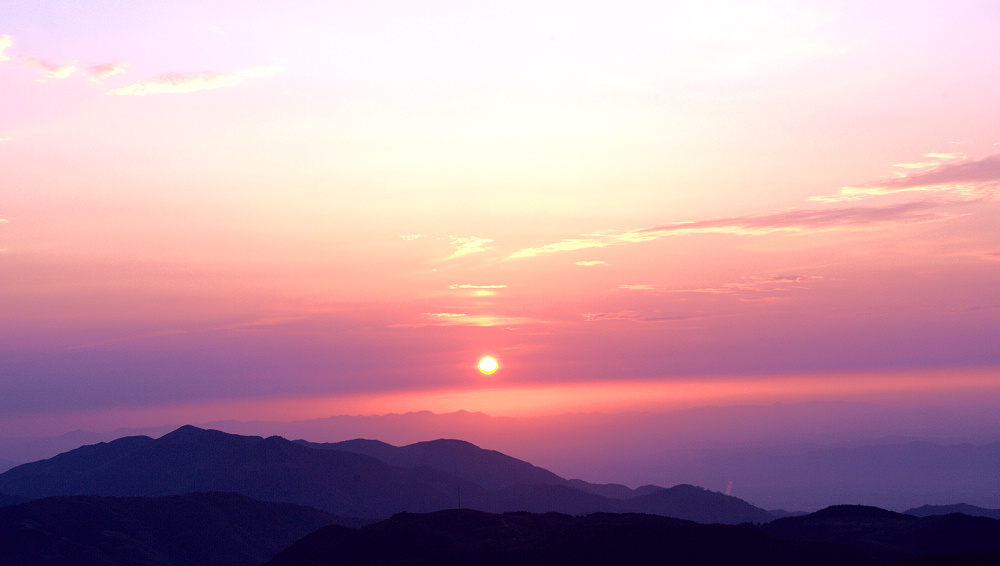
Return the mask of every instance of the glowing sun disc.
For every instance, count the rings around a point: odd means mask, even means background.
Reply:
[[[500,367],[496,359],[490,356],[486,356],[481,359],[478,364],[478,370],[484,374],[491,374],[495,372]]]

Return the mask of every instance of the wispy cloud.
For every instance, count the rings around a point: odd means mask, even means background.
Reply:
[[[896,177],[843,188],[834,195],[810,197],[815,201],[835,202],[903,192],[924,191],[951,191],[969,198],[975,198],[994,193],[1000,184],[1000,155],[991,156],[977,161],[964,159],[964,154],[941,153],[939,154],[925,154],[925,157],[948,160],[943,162],[928,163],[900,164],[896,166],[922,170]]]
[[[418,239],[427,237],[426,235],[420,234],[407,234],[405,235],[400,235],[400,238],[407,241],[412,241]]]
[[[27,56],[23,56],[18,58],[27,65],[43,72],[51,79],[61,79],[69,77],[77,71],[77,66],[70,64],[62,64],[54,62],[50,60]]]
[[[728,283],[715,287],[708,287],[684,289],[669,288],[664,286],[646,285],[619,285],[619,289],[675,294],[723,294],[727,295],[742,294],[750,294],[754,295],[782,293],[798,289],[807,289],[809,282],[822,279],[822,276],[812,275],[769,275],[747,277],[738,282]]]
[[[596,260],[591,260],[589,261],[579,261],[575,262],[575,265],[587,267],[593,266],[606,265],[606,261]]]
[[[429,312],[420,314],[429,319],[431,325],[450,325],[473,326],[487,327],[498,326],[511,326],[530,323],[542,322],[528,317],[519,317],[499,316],[479,314],[457,313],[445,312],[433,313]],[[424,326],[411,324],[405,326]]]
[[[589,312],[582,315],[585,321],[590,322],[596,322],[622,320],[627,321],[644,323],[681,321],[702,319],[710,316],[701,314],[689,315],[669,316],[656,312],[649,313],[631,310],[624,311],[604,312]]]
[[[842,229],[857,229],[880,224],[926,222],[952,216],[940,210],[942,202],[920,201],[880,207],[864,207],[858,206],[821,209],[796,209],[759,215],[720,218],[698,221],[673,223],[643,229],[615,232],[601,232],[531,248],[526,248],[513,252],[507,259],[527,258],[552,253],[642,242],[668,237],[699,233],[722,233],[744,235],[761,235],[776,232],[811,232]]]
[[[475,284],[451,284],[448,289],[455,290],[459,290],[476,297],[486,297],[496,295],[498,289],[503,289],[507,287],[507,285],[503,284],[473,285]]]
[[[491,248],[487,244],[491,243],[492,239],[471,236],[460,238],[452,238],[452,244],[456,246],[455,251],[445,259],[448,260],[463,257],[471,254],[483,252]]]
[[[822,276],[790,275],[771,275],[763,276],[748,277],[738,282],[725,284],[716,288],[681,290],[673,291],[678,293],[691,292],[704,292],[730,294],[748,293],[766,293],[785,292],[797,289],[806,289],[809,282],[822,279]]]
[[[112,76],[120,74],[125,72],[125,66],[119,62],[110,62],[101,64],[89,66],[86,70],[87,74],[96,80],[103,80]]]
[[[123,95],[180,94],[229,87],[239,85],[249,78],[269,76],[279,73],[280,69],[274,66],[258,66],[231,73],[205,72],[167,74],[149,80],[133,83],[114,90],[114,94]]]
[[[10,36],[6,35],[0,35],[0,62],[10,60],[9,56],[5,54],[5,51],[12,46],[13,42]]]

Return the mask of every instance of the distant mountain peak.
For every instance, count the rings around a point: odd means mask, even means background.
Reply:
[[[897,519],[914,518],[913,516],[891,511],[876,507],[861,505],[845,505],[830,506],[809,515],[809,517],[816,518],[874,518]]]
[[[183,425],[175,430],[162,436],[159,440],[168,442],[175,441],[185,441],[195,438],[208,431],[207,430],[191,425]]]

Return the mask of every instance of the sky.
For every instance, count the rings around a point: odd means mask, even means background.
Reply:
[[[1000,403],[1000,78],[1000,6],[995,2],[443,2],[0,0],[0,424],[9,435],[262,417],[273,420],[425,410],[513,415],[832,399]],[[501,368],[488,376],[476,370],[481,356],[495,355]]]

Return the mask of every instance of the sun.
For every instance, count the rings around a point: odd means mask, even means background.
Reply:
[[[478,370],[484,374],[491,374],[497,371],[499,367],[498,361],[494,357],[490,356],[486,356],[481,359],[478,364]]]

